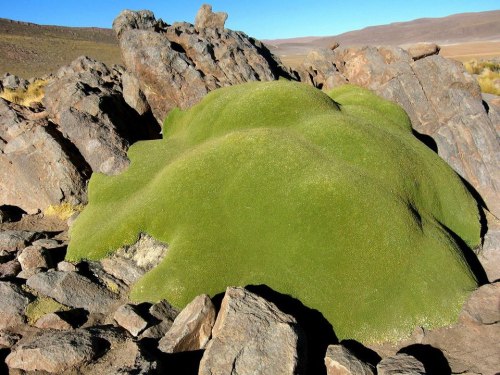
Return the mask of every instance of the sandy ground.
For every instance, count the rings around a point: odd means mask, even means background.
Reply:
[[[491,41],[487,42],[473,42],[445,45],[441,45],[441,50],[440,54],[444,57],[454,59],[463,62],[469,61],[473,59],[480,60],[487,60],[495,58],[500,59],[500,41]],[[297,68],[305,58],[307,54],[297,54],[287,53],[289,54],[278,55],[284,64],[292,68]]]

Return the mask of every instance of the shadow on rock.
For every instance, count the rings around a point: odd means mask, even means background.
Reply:
[[[383,359],[374,351],[366,347],[357,341],[351,339],[341,340],[340,344],[349,350],[355,357],[363,362],[368,364],[376,368],[377,364]]]
[[[411,130],[413,134],[417,139],[423,143],[434,152],[437,154],[438,152],[438,147],[436,142],[431,136],[421,133],[420,133],[414,129]]]
[[[307,364],[306,373],[312,375],[326,375],[326,368],[324,364],[324,360],[328,345],[338,343],[338,339],[335,334],[332,326],[323,316],[319,311],[306,307],[298,300],[288,295],[285,295],[275,291],[265,285],[253,285],[245,287],[249,291],[256,294],[273,303],[282,311],[294,317],[305,333],[307,340]]]
[[[399,351],[398,354],[401,353],[407,354],[413,356],[423,364],[427,375],[451,375],[451,369],[447,360],[443,354],[442,351],[429,345],[418,344],[414,344],[404,348]]]

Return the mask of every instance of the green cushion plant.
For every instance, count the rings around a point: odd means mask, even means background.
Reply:
[[[459,247],[450,233],[454,233],[472,248],[480,243],[480,226],[477,205],[457,176],[439,157],[413,136],[410,120],[401,108],[359,87],[343,86],[327,94],[303,84],[279,81],[263,83],[251,83],[219,89],[209,94],[197,105],[187,111],[173,110],[163,126],[164,139],[137,143],[129,149],[130,167],[118,176],[93,175],[89,184],[89,203],[74,224],[67,256],[69,260],[102,259],[122,245],[134,243],[143,231],[169,244],[168,253],[160,265],[145,275],[132,289],[131,296],[136,301],[156,301],[164,297],[180,309],[202,292],[214,295],[223,292],[227,286],[262,284],[299,299],[307,306],[318,310],[331,322],[338,337],[372,341],[401,338],[411,332],[416,325],[430,327],[447,324],[455,320],[462,303],[477,283]]]

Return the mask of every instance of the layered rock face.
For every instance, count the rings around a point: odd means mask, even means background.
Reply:
[[[403,107],[411,118],[413,126],[418,132],[431,136],[435,142],[438,153],[445,160],[466,180],[477,190],[484,200],[489,210],[496,216],[500,216],[500,155],[499,138],[492,121],[495,117],[489,116],[483,104],[479,86],[473,77],[467,73],[459,62],[446,59],[436,55],[440,50],[436,45],[410,47],[409,52],[397,47],[378,47],[370,46],[318,51],[312,52],[306,59],[302,68],[301,76],[303,80],[323,89],[330,89],[342,83],[349,83],[368,88],[385,98],[394,101]]]
[[[148,102],[156,119],[161,124],[169,111],[174,107],[187,108],[197,103],[205,95],[216,88],[256,80],[264,81],[275,80],[282,76],[291,79],[291,74],[270,52],[265,45],[241,32],[232,31],[223,27],[227,14],[212,13],[210,6],[203,6],[196,17],[196,25],[183,22],[168,25],[161,20],[156,20],[152,12],[148,11],[133,12],[128,10],[124,11],[114,20],[113,27],[119,40],[123,58],[127,71],[138,80],[140,89],[136,96],[144,95]]]

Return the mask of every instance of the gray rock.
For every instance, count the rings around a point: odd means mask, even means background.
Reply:
[[[173,322],[180,312],[175,308],[170,305],[167,300],[161,300],[150,307],[149,311],[150,315],[157,319],[162,321],[165,320],[169,320]]]
[[[21,338],[22,337],[18,334],[7,331],[0,331],[0,349],[9,348],[10,348],[16,344]]]
[[[128,72],[138,80],[140,90],[144,95],[157,121],[161,124],[169,111],[175,107],[185,109],[197,103],[210,91],[216,88],[255,80],[274,80],[281,76],[291,77],[290,72],[270,52],[262,43],[242,33],[224,29],[204,28],[197,30],[194,25],[186,23],[177,23],[170,26],[155,18],[151,12],[133,12],[125,10],[113,21],[113,27],[118,37],[124,63]],[[210,24],[209,19],[204,19],[205,25]],[[216,23],[220,28],[220,21]]]
[[[31,214],[45,209],[50,205],[58,205],[63,201],[73,204],[86,203],[85,182],[89,175],[89,168],[82,162],[82,158],[73,149],[71,144],[47,118],[37,118],[38,114],[25,107],[19,106],[0,99],[0,154],[0,202],[9,205],[16,206]]]
[[[85,330],[77,331],[47,331],[26,340],[22,339],[12,350],[5,360],[10,369],[20,369],[26,371],[45,371],[51,373],[62,373],[67,370],[75,368],[91,361],[97,354],[98,345],[95,339]]]
[[[216,323],[213,329],[213,337],[206,349],[200,364],[199,375],[232,374],[267,374],[271,375],[280,374],[299,374],[303,371],[301,367],[305,359],[302,344],[302,333],[294,318],[280,311],[275,305],[252,293],[242,288],[227,288]]]
[[[484,285],[474,291],[464,305],[460,317],[463,321],[469,319],[481,324],[489,324],[500,323],[500,282]]]
[[[0,264],[0,279],[10,279],[16,277],[21,271],[21,266],[17,259],[13,259],[13,260]]]
[[[412,59],[416,61],[417,60],[430,56],[439,54],[441,47],[434,43],[419,43],[410,46],[406,48]]]
[[[132,245],[121,248],[116,251],[109,257],[101,260],[103,270],[114,277],[124,282],[127,286],[134,283],[147,272],[157,266],[162,260],[166,254],[168,249],[168,245],[161,242],[146,234],[141,233],[136,243]]]
[[[57,313],[49,313],[44,315],[38,319],[35,323],[35,327],[42,329],[67,330],[69,330],[73,328],[71,324],[64,319]]]
[[[12,252],[24,249],[27,245],[37,239],[40,235],[39,233],[28,231],[5,230],[0,232],[0,249],[8,252]]]
[[[378,375],[425,375],[426,373],[425,369],[422,363],[412,356],[405,354],[398,354],[394,356],[382,359],[377,366],[377,371]]]
[[[325,357],[325,365],[327,369],[327,375],[374,375],[374,372],[371,366],[361,361],[345,347],[341,345],[329,345]]]
[[[133,305],[129,304],[126,304],[121,306],[115,311],[114,315],[114,319],[117,323],[119,325],[124,328],[130,333],[136,337],[146,328],[148,323],[137,311]]]
[[[53,267],[53,262],[51,254],[47,249],[42,247],[38,245],[32,245],[22,250],[18,256],[18,260],[22,267],[23,271],[28,270],[32,270],[38,268],[47,269]]]
[[[3,78],[2,81],[2,85],[5,90],[5,88],[13,90],[20,89],[26,89],[28,85],[28,81],[22,79],[17,76],[12,74],[6,73]]]
[[[57,264],[57,269],[58,271],[69,272],[75,272],[77,271],[77,267],[72,263],[67,261],[62,261]]]
[[[184,308],[176,318],[167,334],[160,340],[158,348],[165,353],[174,353],[204,349],[210,338],[215,319],[216,314],[214,306],[210,299],[207,295],[200,295]]]
[[[116,295],[105,288],[93,282],[87,278],[75,272],[65,272],[49,270],[49,272],[39,273],[31,277],[27,280],[27,285],[39,294],[50,297],[67,306],[83,308],[92,313],[108,314],[119,302]]]
[[[140,335],[139,338],[140,339],[148,338],[158,340],[162,339],[172,327],[173,321],[166,319],[157,324],[145,329]]]
[[[26,293],[17,285],[9,282],[0,281],[0,329],[5,329],[14,328],[25,323],[26,321],[25,310],[30,301],[30,296]]]
[[[212,6],[207,4],[203,4],[198,11],[195,18],[195,29],[199,32],[204,29],[208,28],[213,29],[223,30],[224,28],[225,22],[228,18],[228,14],[224,12],[218,12],[216,13],[212,12]]]
[[[140,115],[143,115],[151,111],[150,107],[143,92],[142,92],[140,88],[140,84],[137,78],[129,73],[125,72],[122,77],[123,91],[123,97],[126,103],[132,108]]]
[[[478,257],[479,260],[484,269],[488,279],[491,282],[498,280],[500,280],[500,221],[490,217],[488,221],[488,231],[484,237],[483,244],[479,252]]]

